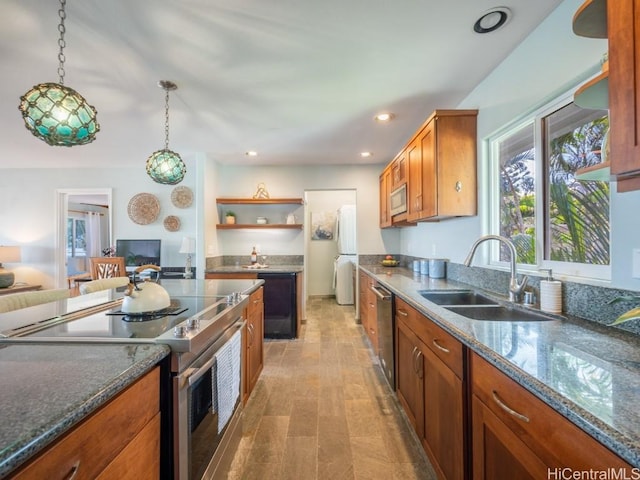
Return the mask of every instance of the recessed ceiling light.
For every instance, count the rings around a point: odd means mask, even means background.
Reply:
[[[475,23],[473,27],[474,31],[481,34],[489,33],[494,31],[506,24],[511,15],[511,11],[506,7],[495,7],[482,14]]]
[[[372,152],[364,151],[360,153],[360,156],[363,158],[367,158],[373,156],[373,154]]]
[[[255,151],[248,151],[245,153],[247,156],[254,157],[258,156],[258,153]]]
[[[382,122],[387,122],[391,121],[394,117],[394,114],[385,112],[386,113],[380,113],[373,118],[377,121]]]

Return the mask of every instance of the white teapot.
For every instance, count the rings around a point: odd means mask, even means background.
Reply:
[[[134,273],[132,281],[129,285],[124,297],[122,307],[123,312],[129,314],[141,314],[150,313],[161,310],[170,306],[171,301],[168,292],[156,282],[147,281],[140,283],[136,283],[136,274],[141,272],[146,269],[153,269],[157,271],[162,270],[154,265],[144,265],[137,268]]]

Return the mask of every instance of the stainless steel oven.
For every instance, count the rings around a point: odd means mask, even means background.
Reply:
[[[241,340],[246,322],[241,317],[212,345],[195,358],[188,368],[174,376],[173,383],[174,407],[174,436],[175,478],[181,479],[225,478],[241,437],[240,419],[242,414],[241,397]]]

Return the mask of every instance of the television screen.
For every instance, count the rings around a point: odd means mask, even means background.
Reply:
[[[151,264],[161,266],[161,240],[137,239],[126,240],[116,239],[116,256],[124,257],[127,270],[131,270],[141,265]]]

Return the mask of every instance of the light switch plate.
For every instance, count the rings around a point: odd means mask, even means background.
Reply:
[[[640,249],[633,249],[632,252],[632,277],[635,278],[640,279]]]

